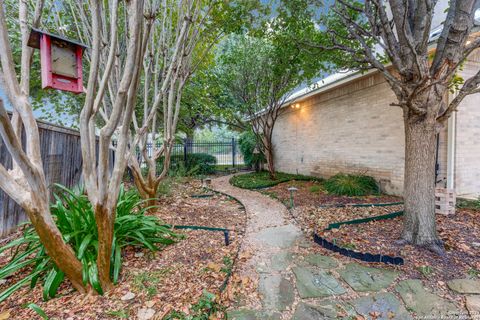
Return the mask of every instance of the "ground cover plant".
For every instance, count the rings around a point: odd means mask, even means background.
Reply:
[[[51,207],[51,211],[57,225],[67,243],[71,245],[77,257],[83,264],[82,274],[84,283],[90,284],[101,295],[103,291],[98,279],[98,272],[96,265],[98,238],[93,209],[86,195],[80,190],[75,191],[58,185],[58,191],[55,196],[56,201]],[[120,191],[117,207],[111,263],[111,275],[113,282],[117,284],[122,263],[122,250],[127,246],[145,248],[154,251],[173,243],[176,236],[161,220],[156,217],[144,215],[147,208],[138,194],[134,189],[127,191],[122,187]],[[0,293],[0,302],[4,300],[16,290],[29,283],[32,289],[38,282],[42,282],[44,300],[55,297],[58,289],[64,280],[64,275],[46,253],[46,251],[34,229],[30,224],[26,224],[21,236],[0,248],[0,253],[9,250],[14,253],[10,261],[0,269],[0,279],[5,279],[17,272],[28,272],[25,268],[31,268],[29,273]]]
[[[261,171],[263,172],[257,172],[239,175],[237,175],[231,178],[230,183],[235,186],[246,189],[258,189],[270,187],[284,182],[293,180],[298,181],[316,181],[321,180],[318,178],[296,174],[290,174],[281,172],[277,172],[276,179],[272,179],[267,171]]]
[[[118,284],[105,295],[82,296],[72,290],[68,282],[64,281],[59,287],[56,297],[47,301],[42,299],[43,287],[38,285],[31,289],[27,286],[23,286],[0,304],[0,315],[9,313],[11,319],[33,319],[38,316],[34,310],[26,307],[33,302],[51,318],[64,319],[71,317],[75,319],[129,319],[136,318],[142,310],[152,309],[155,313],[155,318],[161,319],[174,312],[184,313],[188,316],[196,314],[209,314],[204,292],[215,295],[215,306],[221,317],[220,304],[228,305],[229,301],[220,296],[220,289],[224,283],[235,259],[241,240],[245,223],[245,212],[237,202],[225,196],[216,194],[208,198],[191,198],[192,195],[205,193],[200,181],[187,178],[169,178],[165,187],[169,191],[159,195],[155,212],[149,212],[145,217],[158,219],[168,225],[198,225],[230,228],[230,246],[225,246],[223,233],[198,230],[175,230],[185,238],[165,247],[160,251],[152,251],[147,248],[127,246],[122,251],[121,258],[123,262],[120,270]],[[6,278],[7,282],[0,284],[0,290],[4,290],[23,277],[25,273],[17,272]],[[0,253],[0,266],[6,265],[13,255],[10,249]],[[10,237],[16,240],[23,234],[19,231]],[[235,282],[235,274],[231,277]]]
[[[329,193],[337,195],[354,196],[362,196],[374,194],[379,193],[379,188],[376,182],[372,177],[364,175],[344,174],[340,173],[326,180],[323,184],[325,188]]]

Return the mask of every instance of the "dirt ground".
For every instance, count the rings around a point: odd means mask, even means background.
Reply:
[[[77,294],[67,282],[62,285],[57,297],[46,302],[42,300],[42,288],[39,284],[31,291],[27,285],[15,293],[0,305],[0,319],[35,319],[40,317],[33,311],[24,307],[30,303],[34,303],[41,307],[51,319],[136,319],[140,309],[150,308],[155,311],[154,319],[161,319],[172,310],[182,311],[188,314],[192,305],[198,301],[204,291],[218,294],[236,257],[244,230],[246,219],[245,212],[239,203],[225,196],[217,194],[204,198],[193,198],[192,195],[211,194],[201,188],[200,182],[193,180],[185,180],[162,186],[163,195],[159,202],[160,207],[156,213],[165,223],[179,225],[196,225],[227,228],[231,230],[229,247],[225,245],[223,232],[178,230],[185,238],[159,252],[151,252],[127,248],[123,253],[124,262],[119,283],[114,289],[103,296],[84,296]],[[2,291],[19,279],[19,274],[13,274],[6,282],[1,284],[0,289]],[[6,264],[12,252],[6,252],[0,256],[0,265]],[[134,293],[134,298],[125,301],[121,299],[126,293]]]

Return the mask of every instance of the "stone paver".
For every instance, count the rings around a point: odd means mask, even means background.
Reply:
[[[272,274],[268,275],[260,275],[259,290],[263,297],[263,305],[265,309],[270,310],[279,311],[283,311],[293,304],[295,297],[294,287],[292,283],[281,275],[277,274]]]
[[[456,292],[466,294],[480,294],[480,282],[479,280],[467,279],[453,279],[455,280],[448,281],[447,284],[450,289]]]
[[[257,233],[255,239],[261,242],[263,245],[280,248],[287,248],[292,247],[294,243],[299,236],[299,232],[298,228],[290,224],[286,225],[267,228]]]
[[[421,280],[410,279],[399,282],[394,289],[399,293],[407,308],[415,312],[419,316],[445,316],[451,313],[458,314],[458,311],[453,303],[448,301],[447,300],[429,292],[423,287]]]
[[[307,268],[301,267],[294,267],[293,271],[296,277],[296,283],[298,292],[301,298],[311,298],[328,296],[333,295],[340,295],[345,293],[346,291],[334,276],[327,274],[327,272],[322,270],[319,271]]]
[[[261,300],[258,304],[253,306],[255,310],[242,310],[231,312],[233,319],[280,319],[282,314],[293,308],[295,297],[295,285],[289,280],[294,278],[289,266],[292,262],[294,249],[303,236],[302,231],[288,220],[288,211],[284,205],[273,199],[258,192],[238,188],[229,184],[230,175],[212,180],[212,188],[230,195],[238,199],[245,207],[248,219],[245,233],[242,244],[242,251],[254,254],[242,266],[241,275],[259,279],[258,293]]]
[[[358,313],[368,319],[370,316],[375,315],[377,320],[408,320],[412,318],[407,311],[401,302],[397,299],[395,295],[391,293],[379,293],[369,296],[361,297],[353,301],[352,304]]]
[[[310,320],[333,319],[340,319],[342,318],[347,319],[356,315],[356,313],[351,305],[337,301],[327,300],[323,300],[319,302],[314,304],[301,302],[298,305],[293,315],[292,320]]]
[[[466,299],[466,307],[471,317],[475,319],[476,318],[480,319],[480,295],[473,295],[471,296],[467,296]]]
[[[391,270],[367,267],[360,265],[356,263],[350,263],[344,268],[346,269],[339,270],[340,275],[344,281],[345,281],[356,291],[362,292],[369,291],[377,291],[384,288],[388,287],[397,277],[398,273]]]
[[[334,259],[330,257],[319,254],[312,254],[305,257],[305,261],[312,265],[325,269],[330,269],[335,268],[338,266],[338,262]]]

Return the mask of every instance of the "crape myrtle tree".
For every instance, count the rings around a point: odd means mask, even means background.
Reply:
[[[321,34],[316,47],[338,51],[339,65],[361,69],[376,69],[382,74],[394,93],[397,99],[391,106],[402,108],[405,133],[405,163],[404,194],[405,204],[404,227],[401,242],[424,246],[442,255],[444,249],[436,230],[434,206],[436,134],[466,96],[480,91],[480,72],[467,79],[460,79],[456,74],[462,64],[473,51],[480,47],[480,38],[472,37],[475,13],[480,3],[475,0],[450,0],[442,31],[438,40],[432,42],[430,38],[431,26],[437,1],[431,0],[408,1],[402,0],[366,0],[362,2],[346,0],[337,0],[330,10],[327,18],[323,22],[327,31]],[[453,98],[448,100],[449,91],[455,91]]]
[[[146,43],[152,28],[154,13],[154,1],[135,0],[125,1],[99,1],[81,2],[69,0],[63,2],[62,10],[70,10],[74,28],[81,41],[91,48],[86,55],[89,67],[88,80],[85,90],[85,100],[79,119],[82,157],[83,161],[82,171],[86,192],[94,210],[98,233],[98,249],[97,264],[99,280],[104,292],[113,286],[110,276],[113,234],[118,196],[128,159],[127,155],[131,124],[137,97],[137,92],[141,71],[141,66],[146,49]],[[111,157],[112,148],[115,152],[115,157]],[[65,20],[59,24],[68,25]]]
[[[81,147],[83,160],[83,174],[86,191],[94,209],[98,232],[98,252],[97,263],[100,282],[104,291],[111,287],[110,272],[110,261],[116,204],[125,166],[129,128],[135,103],[137,79],[144,49],[143,40],[148,28],[148,14],[144,14],[144,0],[119,1],[115,0],[106,2],[94,0],[88,2],[66,1],[36,1],[33,10],[28,1],[19,1],[19,21],[21,33],[21,60],[20,71],[16,70],[5,17],[4,1],[0,0],[0,47],[1,75],[4,80],[4,87],[14,110],[11,121],[0,102],[0,134],[14,162],[13,170],[8,171],[0,165],[0,187],[11,197],[24,208],[41,241],[50,257],[78,291],[83,292],[90,291],[90,287],[82,281],[82,265],[70,246],[66,244],[53,219],[49,207],[49,194],[42,165],[39,136],[29,97],[30,67],[32,59],[32,50],[26,46],[30,30],[28,25],[39,26],[43,4],[48,3],[49,12],[44,12],[47,26],[54,21],[59,27],[56,34],[73,24],[62,23],[62,12],[70,8],[75,21],[74,25],[85,36],[80,40],[90,47],[85,53],[86,60],[84,71],[88,76],[80,122]],[[114,134],[117,141],[117,155],[112,163],[109,150]],[[111,90],[108,108],[105,108],[105,90]],[[26,144],[21,143],[21,127],[25,130]],[[104,112],[101,126],[97,129],[99,114]],[[115,77],[114,86],[107,85]]]
[[[141,97],[134,114],[132,136],[129,152],[129,166],[134,178],[134,182],[143,198],[148,199],[155,198],[159,184],[168,174],[171,155],[180,118],[185,114],[180,113],[186,102],[182,98],[188,79],[209,62],[211,49],[225,33],[236,32],[252,18],[252,13],[258,6],[257,1],[184,0],[180,1],[164,0],[159,5],[156,11],[158,16],[147,44],[147,51],[143,64],[143,74],[140,92]],[[146,170],[141,169],[142,162],[146,164]]]
[[[70,280],[73,286],[80,292],[87,292],[82,282],[82,266],[71,247],[65,243],[50,213],[49,192],[42,163],[39,136],[39,132],[29,98],[30,67],[33,51],[27,44],[29,33],[29,26],[39,26],[44,5],[44,1],[36,1],[33,12],[26,1],[19,1],[18,10],[20,36],[20,69],[16,68],[5,15],[5,8],[4,1],[0,0],[0,77],[3,81],[2,85],[13,107],[13,114],[11,120],[6,111],[4,102],[0,100],[0,133],[2,140],[13,160],[13,170],[8,170],[0,164],[0,188],[25,210],[41,241],[51,258]],[[25,133],[25,145],[21,142],[22,126]]]
[[[232,36],[224,45],[218,59],[219,63],[218,72],[225,86],[226,90],[230,90],[235,97],[240,103],[240,108],[244,115],[250,120],[257,137],[260,149],[266,158],[268,170],[271,178],[275,179],[274,151],[272,143],[273,130],[281,108],[288,98],[289,94],[300,85],[317,76],[322,68],[323,62],[320,52],[299,45],[293,39],[310,37],[316,28],[311,19],[315,16],[315,6],[311,5],[313,1],[294,0],[296,1],[281,1],[275,11],[268,15],[262,25],[257,30],[241,36]]]

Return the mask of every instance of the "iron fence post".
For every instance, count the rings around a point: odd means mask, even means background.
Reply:
[[[235,138],[232,138],[232,164],[234,169],[236,165],[235,161],[236,155],[236,143]]]
[[[184,153],[184,162],[186,166],[187,160],[187,156],[188,148],[187,146],[188,140],[186,137],[183,142],[184,142],[184,149],[183,147],[184,151],[183,149]]]

